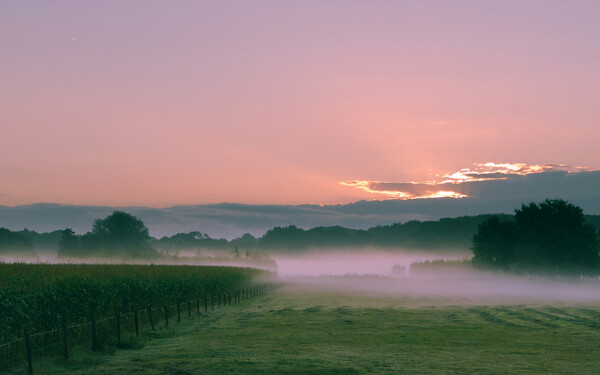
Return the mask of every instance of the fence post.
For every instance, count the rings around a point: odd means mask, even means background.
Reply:
[[[150,324],[151,325],[151,329],[154,330],[155,328],[152,313],[152,309],[149,303],[148,306],[148,312]]]
[[[188,300],[187,304],[188,308],[188,317],[192,316],[191,315],[191,304],[189,300]]]
[[[67,325],[66,320],[63,320],[62,326],[63,334],[63,354],[65,359],[68,359],[68,329]]]
[[[134,318],[135,330],[136,336],[139,336],[139,327],[138,316],[138,312],[136,309],[134,312]]]
[[[32,359],[31,340],[29,332],[25,337],[26,341],[26,347],[28,366],[28,374],[31,375],[33,374]]]
[[[204,310],[206,314],[208,310],[207,296],[206,298],[206,296],[202,297],[204,298]]]
[[[120,317],[120,313],[117,313],[116,316],[116,323],[117,339],[117,343],[120,343],[121,339],[121,330]]]
[[[97,350],[96,343],[96,333],[97,335],[96,328],[96,323],[95,318],[92,318],[92,351],[96,352],[95,351]]]
[[[168,327],[169,325],[168,314],[168,310],[167,305],[164,305],[165,321],[166,326]]]

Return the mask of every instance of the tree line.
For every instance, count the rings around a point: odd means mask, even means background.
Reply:
[[[77,255],[84,255],[88,253],[96,255],[113,255],[128,251],[147,256],[157,250],[201,249],[231,251],[261,250],[274,251],[299,251],[316,248],[367,247],[400,247],[416,249],[469,249],[471,237],[480,223],[486,220],[490,215],[469,216],[441,219],[437,221],[414,221],[377,226],[367,229],[354,229],[337,226],[322,226],[304,230],[294,225],[272,228],[262,236],[256,237],[248,233],[232,240],[211,238],[208,234],[196,231],[155,238],[149,236],[148,230],[140,219],[124,212],[116,211],[109,216],[95,221],[91,231],[80,236],[69,228],[46,233],[39,233],[25,229],[17,232],[6,231],[23,243],[27,249],[45,249],[53,251],[60,249],[62,254]],[[10,244],[15,242],[3,242],[0,232],[0,249],[17,249]]]
[[[587,265],[593,268],[600,266],[598,259],[598,230],[600,223],[600,215],[583,215],[582,209],[562,200],[547,200],[539,204],[535,203],[525,204],[512,215],[483,215],[441,219],[436,221],[414,221],[377,226],[367,229],[352,229],[339,226],[317,227],[310,229],[303,229],[293,225],[273,228],[259,238],[247,233],[233,240],[211,238],[208,234],[199,232],[180,233],[158,239],[150,236],[147,228],[140,219],[125,212],[116,211],[104,219],[96,219],[91,231],[79,236],[70,229],[46,233],[25,230],[16,233],[0,227],[0,250],[9,249],[22,253],[32,253],[37,246],[57,249],[60,256],[71,257],[102,256],[137,257],[151,258],[159,255],[158,250],[204,249],[230,251],[300,251],[310,249],[354,247],[379,247],[436,250],[452,249],[463,250],[472,249],[474,254],[473,264],[482,268],[509,270],[540,268],[561,269],[567,267],[576,268]]]

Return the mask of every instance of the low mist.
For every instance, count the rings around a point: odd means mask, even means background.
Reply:
[[[481,271],[473,268],[470,261],[471,252],[437,252],[413,250],[372,249],[346,249],[320,250],[292,253],[266,253],[259,259],[247,258],[243,255],[228,255],[224,258],[222,252],[204,253],[199,258],[197,253],[180,252],[177,256],[148,259],[96,258],[57,258],[56,253],[48,252],[40,253],[36,256],[26,255],[4,255],[0,257],[1,262],[50,263],[69,263],[207,265],[259,268],[277,272],[278,276],[291,287],[304,292],[331,292],[335,298],[343,296],[362,296],[366,302],[369,297],[384,298],[402,306],[475,305],[555,303],[559,302],[600,303],[600,282],[598,277],[545,277],[533,275],[516,275],[499,272]]]
[[[476,270],[470,265],[470,252],[458,252],[388,251],[373,249],[369,250],[342,250],[327,252],[317,252],[298,254],[272,254],[277,264],[279,276],[301,290],[309,292],[331,292],[335,298],[347,295],[367,297],[385,297],[397,301],[403,301],[399,305],[410,306],[466,305],[521,304],[568,302],[595,303],[600,302],[600,283],[598,278],[569,278],[516,275]]]
[[[415,262],[441,259],[446,260],[461,259],[473,254],[467,251],[461,252],[432,252],[413,250],[398,250],[394,251],[377,249],[362,249],[317,250],[297,253],[272,253],[270,257],[276,261],[278,274],[285,277],[292,276],[319,276],[332,275],[336,276],[347,275],[368,275],[393,276],[392,268],[405,267],[406,277],[410,272],[410,265]]]

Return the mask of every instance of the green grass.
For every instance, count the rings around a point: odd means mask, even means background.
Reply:
[[[35,365],[50,374],[389,374],[600,374],[600,305],[511,305],[479,306],[475,305],[447,306],[449,300],[443,300],[441,304],[434,298],[419,299],[354,296],[348,293],[336,293],[288,286],[282,289],[237,305],[182,321],[150,333],[146,331],[143,337],[109,353],[93,353],[80,349],[74,351],[70,360],[39,360]]]

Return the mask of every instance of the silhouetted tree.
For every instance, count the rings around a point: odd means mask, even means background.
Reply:
[[[33,253],[33,247],[30,240],[21,235],[16,232],[11,231],[5,228],[0,228],[0,252],[8,252],[13,253],[24,254]]]
[[[598,240],[595,228],[587,224],[581,208],[560,199],[547,200],[538,204],[534,203],[523,204],[520,209],[515,209],[515,222],[503,221],[493,217],[480,225],[473,239],[474,264],[479,266],[506,269],[536,271],[548,271],[564,273],[590,271],[596,269],[600,263]]]
[[[79,239],[73,230],[68,228],[63,230],[59,242],[58,255],[61,256],[71,254],[78,252],[79,248]]]
[[[473,262],[476,266],[496,268],[505,270],[515,262],[515,253],[516,237],[515,239],[516,226],[514,221],[502,220],[497,216],[493,216],[479,225],[477,232],[473,237],[473,245],[472,249],[474,254]]]
[[[101,255],[133,257],[143,257],[156,255],[156,252],[149,243],[151,239],[147,228],[139,218],[124,212],[119,211],[115,211],[104,219],[99,219],[95,220],[92,231],[87,233],[81,237],[79,248],[75,255]]]

